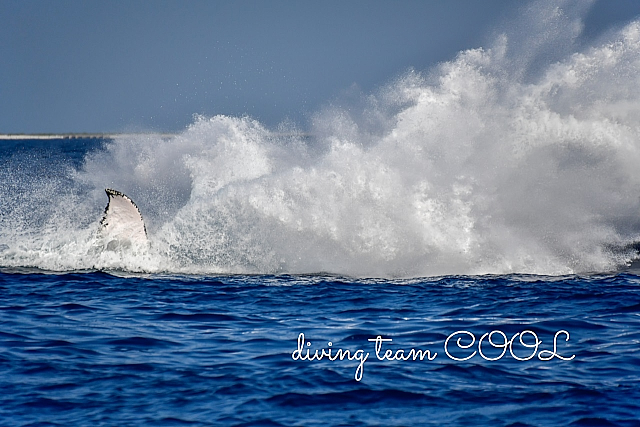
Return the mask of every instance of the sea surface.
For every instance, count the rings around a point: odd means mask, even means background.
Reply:
[[[371,94],[330,101],[301,124],[286,122],[271,130],[252,117],[195,116],[191,124],[174,134],[150,132],[90,138],[0,139],[0,426],[378,426],[454,425],[469,426],[640,426],[640,86],[640,20],[612,29],[590,45],[581,36],[583,7],[558,8],[555,1],[535,4],[485,45],[462,52],[428,70],[406,70]],[[105,231],[102,221],[108,200],[106,189],[122,192],[135,202],[143,218],[147,239],[134,242]]]
[[[326,275],[228,275],[206,277],[138,275],[98,272],[51,274],[25,271],[0,273],[0,426],[126,425],[255,426],[371,426],[454,425],[477,426],[638,426],[640,417],[640,277],[630,274],[552,277],[521,275],[487,276],[453,276],[399,280],[363,279]],[[296,360],[300,334],[304,334],[303,354],[342,349],[361,359]],[[525,330],[524,347],[516,337],[510,350],[504,348],[505,339]],[[380,341],[380,358],[389,350],[394,354],[381,361],[376,356],[376,337],[393,341]],[[430,351],[422,360],[408,358],[410,349]],[[367,352],[359,382],[355,379],[358,367]],[[391,360],[400,349],[408,360]],[[483,335],[493,331],[492,344]],[[534,333],[541,342],[536,350]]]

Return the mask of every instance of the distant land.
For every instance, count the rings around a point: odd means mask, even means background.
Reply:
[[[48,140],[71,139],[112,139],[145,135],[151,135],[166,139],[172,138],[178,135],[177,133],[155,132],[129,132],[125,133],[71,133],[49,134],[0,134],[0,141],[5,140]],[[303,138],[308,138],[313,136],[313,134],[296,132],[292,133],[288,133],[271,133],[272,136],[295,136]]]
[[[53,134],[0,134],[0,140],[31,140],[35,139],[38,140],[61,139],[112,139],[122,137],[141,135],[153,135],[168,138],[175,136],[175,134],[167,133],[159,133],[150,132],[146,133],[75,133]]]

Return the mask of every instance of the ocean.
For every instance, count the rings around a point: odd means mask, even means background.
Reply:
[[[410,70],[356,102],[331,103],[310,116],[308,127],[286,121],[274,130],[250,117],[198,116],[181,132],[106,135],[98,138],[3,138],[0,147],[0,426],[124,425],[259,426],[487,425],[496,426],[640,426],[640,269],[640,22],[634,21],[585,47],[576,42],[580,29],[558,10],[540,19],[548,37],[531,40],[500,34],[491,45],[465,51],[427,71]],[[138,215],[127,198],[117,199],[123,211],[104,220],[108,188],[124,194],[134,202],[145,224],[139,242],[123,234]]]
[[[640,334],[640,277],[630,274],[552,277],[521,275],[481,276],[450,276],[426,279],[361,279],[324,275],[248,275],[190,276],[139,275],[97,272],[50,273],[17,271],[0,274],[0,426],[110,425],[289,426],[459,425],[464,426],[635,426],[640,424],[639,352]]]

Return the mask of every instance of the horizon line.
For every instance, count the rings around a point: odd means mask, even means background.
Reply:
[[[58,133],[14,133],[0,134],[0,140],[16,140],[39,139],[110,139],[117,137],[144,135],[155,135],[163,137],[172,137],[177,135],[179,133],[157,132],[151,132],[106,132],[102,133],[94,132],[80,132]]]
[[[0,134],[0,141],[13,140],[42,140],[65,139],[114,139],[120,137],[142,136],[151,135],[163,138],[172,138],[178,136],[182,132],[157,132],[150,131],[146,132],[116,132],[94,133],[87,132],[65,133],[20,133]],[[308,138],[313,136],[313,134],[304,132],[298,133],[289,133],[271,132],[270,135],[275,136],[296,136],[304,138]]]

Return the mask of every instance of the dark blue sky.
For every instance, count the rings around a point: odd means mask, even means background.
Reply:
[[[310,1],[65,1],[3,0],[0,4],[0,61],[0,133],[110,132],[139,130],[178,131],[191,122],[193,114],[250,115],[271,127],[288,118],[304,127],[309,115],[355,84],[366,94],[412,67],[421,70],[454,57],[459,50],[487,45],[495,33],[527,2],[492,0],[374,1],[370,0]],[[599,0],[585,19],[585,39],[596,37],[606,28],[624,23],[640,14],[640,2],[633,0]]]

